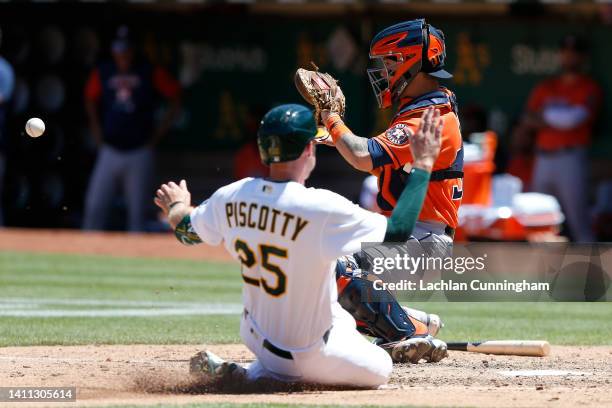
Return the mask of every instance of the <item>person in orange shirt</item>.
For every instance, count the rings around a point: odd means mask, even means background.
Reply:
[[[532,186],[533,191],[554,195],[560,201],[572,238],[578,242],[592,242],[594,238],[587,208],[588,186],[588,164],[587,149],[590,144],[594,124],[602,102],[602,92],[600,86],[591,78],[583,73],[587,55],[587,46],[584,40],[574,35],[567,35],[560,43],[560,58],[561,70],[560,74],[543,81],[535,87],[528,100],[525,114],[515,133],[515,149],[519,150],[532,143],[535,136],[535,159]]]
[[[420,18],[404,22],[385,28],[372,39],[369,57],[379,63],[378,67],[367,71],[380,108],[384,109],[396,104],[399,108],[388,129],[383,133],[371,139],[357,136],[344,123],[338,114],[322,111],[321,116],[331,137],[323,140],[327,144],[334,145],[347,162],[357,169],[377,175],[379,191],[376,202],[384,214],[391,213],[409,177],[413,160],[409,140],[418,128],[423,112],[432,106],[438,110],[443,123],[441,149],[432,171],[426,197],[410,240],[435,243],[419,251],[418,257],[424,252],[432,256],[447,256],[458,220],[458,211],[463,194],[462,184],[463,172],[463,148],[456,99],[453,93],[439,84],[439,80],[453,77],[444,69],[446,53],[443,33]],[[354,271],[360,268],[360,255],[339,260],[336,271],[340,304],[355,317],[362,332],[380,338],[382,343],[400,341],[402,353],[392,356],[395,362],[417,362],[422,359],[432,362],[439,361],[447,356],[446,345],[434,337],[442,326],[439,316],[422,311],[401,306],[389,291],[385,301],[363,301],[359,294],[368,290],[369,280],[355,276]],[[420,245],[410,245],[415,251]]]
[[[322,111],[322,117],[338,151],[356,169],[369,172],[378,177],[379,193],[376,202],[383,212],[389,214],[394,207],[406,181],[413,159],[410,151],[409,137],[417,129],[422,112],[432,105],[439,110],[444,123],[440,155],[435,164],[425,202],[413,234],[419,241],[452,243],[458,220],[458,211],[463,194],[462,186],[463,170],[463,148],[456,99],[453,93],[440,85],[438,80],[453,77],[443,69],[446,55],[443,33],[420,18],[397,24],[382,30],[373,38],[370,49],[370,58],[379,62],[380,67],[367,70],[380,108],[389,108],[395,103],[399,108],[389,127],[385,132],[371,139],[357,136],[351,132],[338,115]]]

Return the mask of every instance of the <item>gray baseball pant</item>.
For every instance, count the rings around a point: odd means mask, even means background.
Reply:
[[[121,151],[107,145],[102,145],[90,181],[86,197],[83,230],[102,230],[106,228],[110,208],[116,196],[116,190],[118,186],[122,188],[126,200],[128,217],[128,230],[132,232],[145,231],[146,211],[149,201],[153,195],[151,188],[151,182],[153,174],[153,150],[147,147],[140,148],[128,151]]]
[[[576,148],[550,153],[537,153],[535,162],[532,187],[533,191],[555,196],[559,201],[566,218],[568,226],[573,238],[577,242],[594,242],[594,236],[592,230],[587,201],[588,195],[588,162],[586,148]]]

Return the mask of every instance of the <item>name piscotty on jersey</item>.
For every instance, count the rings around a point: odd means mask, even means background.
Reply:
[[[225,203],[225,211],[227,222],[229,228],[238,227],[244,227],[279,235],[295,241],[303,230],[308,225],[309,221],[297,215],[265,205],[261,205],[255,202],[235,201]]]
[[[334,268],[337,257],[358,251],[362,242],[378,242],[384,238],[387,222],[384,216],[363,210],[345,198],[328,190],[308,188],[296,182],[274,182],[263,179],[246,178],[221,188],[192,212],[190,217],[194,230],[205,243],[212,245],[223,244],[228,252],[242,265],[239,273],[243,281],[243,302],[252,326],[258,331],[258,335],[285,350],[300,350],[315,344],[330,327],[333,315],[342,309],[338,304]]]

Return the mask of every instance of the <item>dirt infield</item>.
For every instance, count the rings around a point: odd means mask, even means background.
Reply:
[[[177,393],[147,393],[138,385],[144,380],[172,385],[187,379],[187,359],[202,347],[182,346],[84,346],[62,347],[12,347],[0,349],[0,376],[3,380],[3,386],[77,386],[78,406],[95,406],[115,404],[188,403],[199,402],[264,402],[356,405],[367,404],[435,406],[516,407],[556,407],[567,406],[600,407],[612,405],[612,347],[553,347],[551,356],[545,358],[505,357],[456,352],[441,363],[396,366],[391,382],[386,389],[361,391],[332,391],[280,392],[269,394],[217,394],[193,395]],[[246,348],[240,345],[211,346],[211,349],[223,357],[244,362],[249,361],[252,357]],[[530,377],[524,376],[512,377],[501,373],[515,370],[557,370],[560,375]],[[24,403],[12,404],[23,408]]]

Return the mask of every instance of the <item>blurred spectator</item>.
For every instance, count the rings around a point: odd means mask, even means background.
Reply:
[[[524,151],[532,141],[531,136],[535,135],[535,159],[532,186],[533,191],[554,195],[561,203],[573,240],[580,242],[590,242],[594,240],[587,204],[587,184],[589,163],[586,150],[590,144],[593,126],[602,101],[602,92],[598,84],[583,72],[587,56],[587,46],[584,39],[571,35],[563,38],[560,45],[560,57],[561,71],[559,75],[541,82],[532,92],[527,103],[526,114],[515,131],[514,140],[516,151]]]
[[[3,219],[2,198],[4,175],[6,164],[6,150],[7,146],[6,123],[8,104],[13,92],[15,79],[13,69],[6,59],[5,60],[0,53],[0,226],[3,226]],[[0,30],[0,44],[1,46],[2,34]]]
[[[85,88],[86,109],[90,123],[91,132],[99,148],[98,158],[90,180],[86,198],[83,228],[90,230],[105,229],[109,209],[115,197],[116,184],[120,184],[126,198],[128,217],[128,230],[133,231],[143,231],[145,227],[146,210],[152,196],[151,181],[153,170],[153,150],[171,126],[179,108],[180,85],[165,69],[135,60],[133,46],[126,29],[122,27],[112,45],[113,61],[102,64],[91,72]],[[162,120],[155,129],[154,121],[156,95],[160,95],[168,100],[169,106]]]

